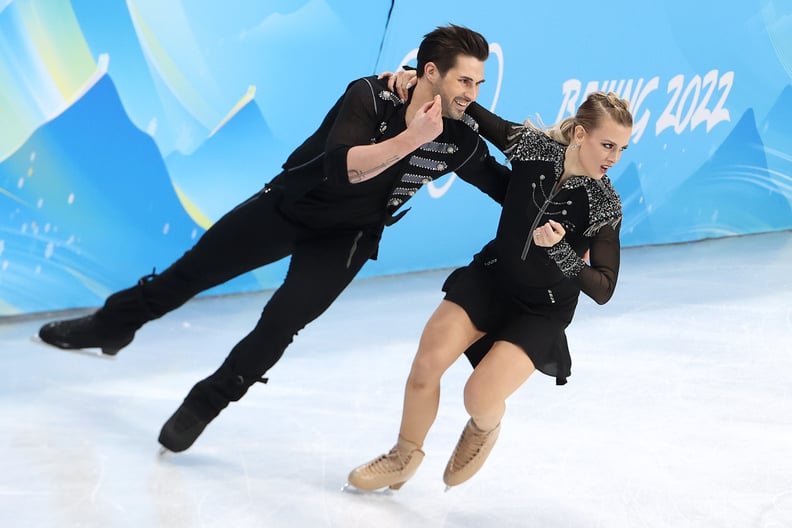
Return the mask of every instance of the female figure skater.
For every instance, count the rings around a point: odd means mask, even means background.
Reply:
[[[464,353],[475,367],[464,388],[464,405],[470,417],[448,462],[443,478],[448,487],[459,485],[473,476],[483,465],[498,436],[507,398],[537,370],[555,378],[558,385],[564,384],[572,366],[564,330],[572,320],[581,290],[599,304],[608,302],[616,286],[620,260],[621,202],[606,173],[619,161],[632,133],[632,116],[625,101],[613,93],[594,92],[580,106],[576,114],[544,132],[528,122],[522,125],[506,121],[474,103],[467,111],[479,124],[479,132],[507,155],[513,167],[495,239],[488,243],[467,266],[454,271],[443,284],[444,298],[426,324],[406,384],[401,424],[397,444],[387,453],[351,471],[347,481],[360,490],[399,489],[416,471],[424,457],[421,447],[438,412],[441,376]],[[411,81],[408,74],[392,78],[398,91]]]

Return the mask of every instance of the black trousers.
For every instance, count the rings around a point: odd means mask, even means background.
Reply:
[[[163,272],[144,281],[137,286],[110,296],[97,315],[107,326],[128,330],[133,329],[178,307],[197,294],[244,273],[292,255],[285,279],[266,304],[255,327],[234,346],[225,362],[233,372],[249,380],[259,379],[278,361],[297,333],[326,310],[351,281],[376,250],[380,232],[376,229],[360,230],[321,230],[304,228],[286,218],[278,208],[279,190],[266,189],[236,207],[213,225],[190,250]]]

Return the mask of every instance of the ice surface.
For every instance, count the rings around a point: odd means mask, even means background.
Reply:
[[[483,470],[470,481],[445,493],[441,473],[465,422],[461,391],[470,367],[461,360],[444,377],[440,414],[425,444],[426,458],[417,475],[398,492],[372,495],[341,492],[349,470],[390,448],[397,435],[403,386],[423,323],[441,298],[440,286],[449,270],[356,281],[327,313],[301,333],[270,375],[269,385],[256,384],[242,401],[228,407],[188,452],[158,458],[157,433],[194,382],[214,371],[234,343],[251,328],[270,292],[197,300],[141,329],[135,342],[110,361],[48,348],[30,339],[47,317],[13,318],[0,324],[3,371],[0,382],[0,526],[41,527],[437,527],[646,528],[651,527],[780,528],[792,525],[792,233],[784,232],[680,245],[624,249],[620,284],[612,301],[603,307],[583,298],[568,336],[573,353],[573,374],[565,387],[555,387],[553,379],[536,373],[510,400],[500,439]]]

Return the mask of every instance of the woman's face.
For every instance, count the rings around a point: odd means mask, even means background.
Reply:
[[[606,118],[601,125],[590,131],[586,131],[582,126],[578,125],[575,130],[575,143],[579,144],[578,153],[578,159],[579,167],[585,175],[599,180],[614,165],[620,160],[623,151],[627,148],[632,129],[633,128],[616,123],[612,118]]]

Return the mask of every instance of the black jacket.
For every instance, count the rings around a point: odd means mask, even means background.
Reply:
[[[348,150],[355,146],[380,142],[394,137],[406,129],[405,110],[407,105],[388,89],[385,81],[372,76],[353,81],[327,115],[317,130],[289,156],[283,166],[284,171],[268,185],[281,189],[284,196],[282,207],[284,214],[307,227],[348,229],[381,228],[396,221],[404,212],[396,212],[423,185],[453,171],[464,180],[476,186],[500,203],[505,195],[509,170],[492,158],[485,143],[477,133],[478,125],[469,115],[460,120],[444,119],[443,132],[434,141],[427,143],[379,175],[365,182],[353,184],[348,181],[346,159]]]

